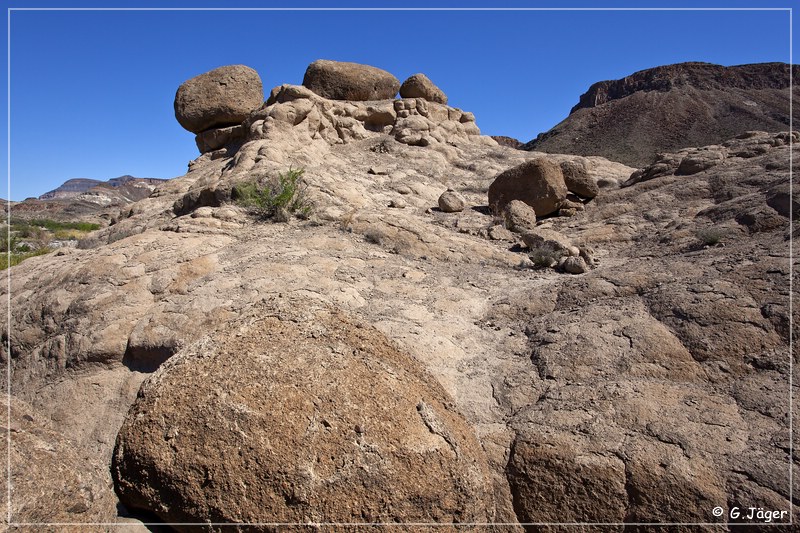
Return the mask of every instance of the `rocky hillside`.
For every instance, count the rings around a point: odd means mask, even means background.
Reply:
[[[727,67],[706,63],[682,63],[643,70],[619,80],[598,82],[591,86],[565,120],[525,145],[523,149],[583,155],[599,155],[634,166],[642,166],[652,163],[656,154],[688,147],[717,144],[749,130],[781,131],[789,128],[789,65],[782,63],[755,64]],[[794,99],[800,95],[798,69],[794,67]],[[794,121],[800,119],[800,111],[795,110]]]
[[[101,189],[119,189],[124,186],[128,186],[125,192],[129,194],[135,191],[143,191],[148,185],[157,186],[166,180],[155,178],[137,178],[129,175],[125,175],[105,181],[82,178],[77,178],[68,180],[55,189],[39,196],[38,200],[46,200],[74,198],[89,192],[93,189],[98,187]]]
[[[88,221],[108,221],[117,218],[124,207],[147,197],[168,180],[156,178],[141,178],[126,175],[104,181],[79,178],[69,180],[57,188],[42,195],[37,199],[31,198],[13,204],[13,217],[20,219],[29,219],[44,218],[65,221],[81,220]]]
[[[760,508],[800,520],[800,507],[789,499],[789,469],[798,492],[798,453],[789,431],[790,338],[789,295],[789,209],[799,212],[788,190],[789,146],[799,134],[752,132],[718,145],[665,154],[657,163],[639,170],[601,158],[519,151],[482,136],[471,113],[419,96],[395,99],[389,72],[326,62],[308,70],[305,86],[275,87],[266,103],[238,111],[215,92],[222,78],[238,102],[259,101],[260,85],[247,67],[224,67],[187,81],[177,95],[210,95],[175,108],[182,125],[192,116],[201,153],[186,173],[132,206],[122,219],[96,233],[94,246],[35,257],[12,269],[10,350],[1,355],[11,370],[12,517],[18,521],[218,523],[291,523],[437,523],[443,531],[461,530],[458,524],[506,523],[494,529],[518,531],[530,523],[610,523],[609,532],[639,528],[621,523],[702,523],[674,531],[727,531],[732,509]],[[288,169],[303,169],[301,195],[314,209],[298,218],[244,207],[247,188],[285,183]],[[736,518],[757,529],[765,520]],[[56,471],[58,483],[41,482]]]

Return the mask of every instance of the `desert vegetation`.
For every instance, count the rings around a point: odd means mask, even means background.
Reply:
[[[295,169],[290,167],[286,172],[280,173],[275,177],[269,178],[256,179],[237,185],[233,190],[233,198],[236,204],[246,208],[257,217],[263,220],[272,219],[278,222],[286,222],[293,216],[306,219],[312,211],[312,206],[306,195],[306,186],[302,179],[305,170],[301,168]]]
[[[75,242],[83,238],[91,232],[100,228],[100,224],[85,222],[64,222],[47,219],[32,219],[28,220],[12,219],[10,225],[4,225],[0,230],[0,252],[5,253],[0,260],[0,269],[5,269],[10,266],[14,266],[29,258],[45,254],[71,241]]]

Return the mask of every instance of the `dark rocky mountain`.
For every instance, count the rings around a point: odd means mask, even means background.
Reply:
[[[136,183],[157,185],[167,180],[156,178],[139,178],[128,175],[124,175],[119,177],[110,179],[106,181],[84,178],[77,178],[69,179],[60,186],[39,196],[38,200],[47,200],[73,198],[87,192],[96,187],[101,186],[116,188],[127,184]]]
[[[82,178],[70,179],[59,187],[42,195],[38,198],[29,198],[21,202],[11,202],[12,216],[17,219],[32,219],[41,218],[62,221],[76,221],[101,222],[116,218],[122,208],[150,196],[157,188],[169,180],[154,178],[139,178],[128,175],[124,175],[104,181]]]
[[[85,178],[74,178],[68,180],[58,187],[39,196],[38,199],[43,200],[73,197],[84,192],[101,183],[103,181]]]
[[[499,144],[503,146],[507,146],[513,148],[521,148],[523,144],[522,142],[515,138],[507,136],[494,135],[490,137],[495,140]]]
[[[643,166],[652,162],[657,154],[688,147],[717,144],[744,132],[754,130],[776,131],[789,130],[789,66],[784,63],[765,63],[726,67],[708,63],[691,62],[657,67],[637,72],[622,79],[595,83],[583,94],[566,119],[522,147],[527,150],[584,155],[598,155],[633,166]],[[797,82],[799,70],[794,66],[794,96],[800,95]],[[794,120],[800,119],[800,113],[795,109]]]

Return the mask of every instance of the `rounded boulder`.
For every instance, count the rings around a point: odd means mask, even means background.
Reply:
[[[599,187],[595,179],[589,175],[586,163],[580,160],[566,160],[561,162],[560,166],[567,189],[575,194],[584,198],[593,198],[597,196],[599,192]]]
[[[444,104],[447,104],[447,97],[444,92],[431,81],[428,77],[421,73],[418,73],[411,76],[403,82],[399,90],[401,98],[422,98],[428,101]]]
[[[490,186],[488,192],[488,198],[489,204],[495,213],[501,213],[506,204],[514,200],[520,200],[533,208],[537,216],[544,216],[557,212],[566,198],[568,192],[560,166],[545,158],[537,158],[523,163],[507,170],[498,175]]]
[[[303,81],[303,85],[318,95],[333,100],[368,101],[377,100],[394,99],[400,87],[400,83],[398,79],[388,72],[372,66],[355,63],[324,60],[316,60],[307,67]]]
[[[217,68],[188,80],[179,87],[175,96],[174,109],[176,118],[183,128],[197,134],[212,128],[233,126],[241,124],[251,112],[260,106],[264,100],[262,81],[256,71],[244,65],[231,65]]]
[[[492,490],[484,454],[470,427],[458,413],[441,385],[411,358],[395,349],[379,331],[311,301],[264,303],[244,317],[191,346],[167,361],[143,386],[118,436],[112,466],[116,490],[125,506],[151,512],[168,522],[308,523],[313,522],[366,523],[413,522],[463,523],[488,522],[493,518]]]

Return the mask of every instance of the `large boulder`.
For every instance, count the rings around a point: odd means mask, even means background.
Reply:
[[[597,181],[590,175],[585,161],[581,160],[563,160],[560,165],[565,184],[568,190],[579,196],[590,199],[596,197],[599,192],[599,187]]]
[[[117,491],[125,506],[146,510],[169,522],[245,522],[252,523],[363,522],[492,522],[494,513],[485,455],[470,427],[456,411],[446,391],[419,364],[393,347],[379,331],[362,324],[354,324],[338,312],[300,300],[283,303],[268,302],[170,359],[143,386],[119,434],[112,465]]]
[[[231,126],[241,124],[250,113],[261,105],[264,99],[262,82],[256,71],[244,65],[231,65],[217,68],[186,81],[178,88],[174,103],[175,116],[182,127],[196,134],[212,128]]]
[[[566,198],[568,192],[560,167],[555,163],[545,158],[537,158],[523,163],[499,174],[489,188],[488,195],[489,204],[495,213],[500,213],[505,205],[513,200],[520,200],[531,206],[534,210],[537,216],[545,216],[557,211]]]
[[[400,81],[388,72],[371,66],[355,63],[324,60],[316,60],[307,67],[303,81],[303,85],[322,97],[335,100],[363,101],[393,99],[400,88]]]
[[[428,101],[444,104],[447,104],[447,97],[444,92],[431,81],[428,77],[421,73],[417,73],[406,79],[401,86],[399,91],[402,98],[422,98]]]

